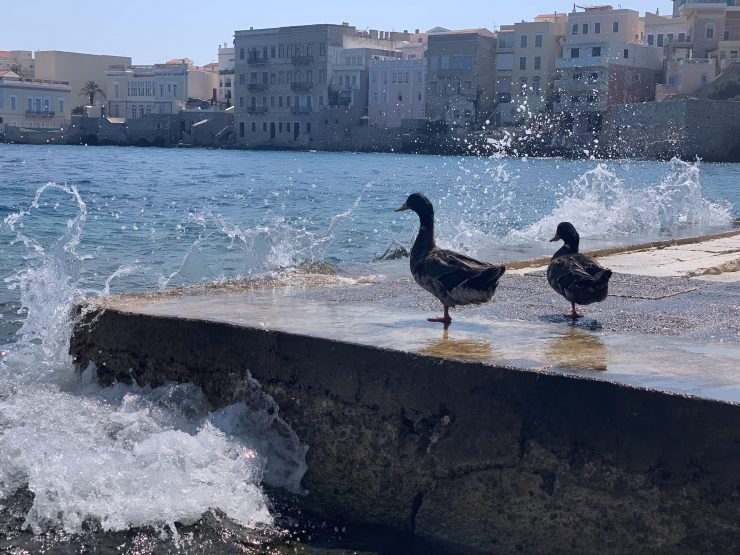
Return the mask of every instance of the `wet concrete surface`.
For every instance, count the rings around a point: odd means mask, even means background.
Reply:
[[[663,278],[614,274],[607,301],[581,308],[586,317],[574,322],[564,316],[570,305],[552,290],[541,272],[504,277],[492,303],[452,311],[453,322],[446,334],[441,326],[425,321],[440,311],[439,302],[406,278],[379,278],[373,283],[348,283],[317,287],[292,287],[223,293],[212,291],[207,295],[163,296],[155,302],[134,297],[121,304],[113,300],[108,306],[149,316],[164,316],[220,322],[322,337],[346,342],[452,358],[473,359],[491,364],[584,376],[639,387],[740,403],[740,283],[716,284],[682,278]]]

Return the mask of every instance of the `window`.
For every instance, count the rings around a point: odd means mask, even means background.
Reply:
[[[599,22],[595,22],[594,25],[594,33],[596,34],[600,34],[601,32],[601,23]]]
[[[666,40],[669,44],[670,43],[674,42],[674,34],[672,33],[668,33],[666,36]]]
[[[662,34],[658,34],[657,37],[657,46],[659,47],[663,47],[664,45],[664,35]]]
[[[572,27],[572,35],[577,35],[578,33],[578,26],[579,25],[575,24]]]
[[[655,43],[655,36],[652,34],[648,34],[647,38],[647,42],[649,46],[653,46]]]
[[[641,76],[639,73],[635,73],[633,76],[633,82],[637,83],[641,82]]]
[[[306,125],[306,134],[310,134],[311,132],[311,122],[307,122]]]
[[[276,73],[272,72],[271,74],[270,72],[270,83],[271,85],[275,85],[276,83]]]
[[[283,122],[279,122],[278,127],[280,133],[284,132],[283,131]]]
[[[284,58],[285,56],[285,48],[284,44],[279,44],[278,49],[278,57],[280,58]]]
[[[601,57],[601,47],[593,47],[592,50],[592,57]]]
[[[580,56],[580,52],[579,48],[571,48],[570,53],[571,60],[572,59],[579,58]]]
[[[684,33],[679,33],[678,37],[678,41],[681,42],[685,42],[686,40],[686,34]]]
[[[708,24],[707,23],[706,32],[706,38],[709,39],[713,39],[715,35],[715,25],[712,23]]]
[[[540,78],[538,77],[534,77],[532,81],[532,90],[533,96],[537,96],[537,97],[541,96],[541,89]]]
[[[324,97],[323,95],[319,95],[319,107],[322,108],[324,107]],[[376,94],[377,96],[377,93]]]
[[[520,57],[519,64],[519,69],[522,70],[526,70],[527,63],[527,58],[525,57]]]
[[[271,108],[275,108],[276,104],[276,100],[274,96],[271,96],[270,99],[270,106]]]
[[[245,74],[239,74],[239,84],[244,86],[245,82]],[[256,83],[257,74],[252,72],[251,77],[251,81],[252,83]]]
[[[540,70],[541,68],[541,58],[540,56],[536,56],[534,59],[534,70]]]
[[[582,74],[580,73],[574,73],[572,76],[573,81],[580,81],[582,78]]]
[[[441,70],[448,70],[449,68],[449,56],[442,56],[441,59]]]
[[[628,59],[629,57],[629,49],[624,49],[623,52],[623,57],[624,59]]]
[[[582,26],[582,34],[587,35],[585,34],[589,34],[589,24],[585,23]]]
[[[281,108],[283,107],[283,96],[278,96],[278,107]]]
[[[523,48],[527,48],[528,44],[528,36],[526,35],[521,35],[520,38],[520,47]]]
[[[64,99],[59,98],[58,102],[59,112],[60,114],[64,114]],[[14,101],[14,97],[12,97],[11,100],[11,109],[14,110],[14,105],[13,107]]]
[[[252,132],[256,132],[256,122],[251,122],[251,130]]]
[[[589,81],[592,82],[597,82],[599,78],[599,73],[597,72],[593,72],[589,74]]]
[[[326,43],[322,43],[319,43],[319,56],[323,57],[324,56],[326,55]]]
[[[243,138],[245,134],[245,129],[244,122],[239,122],[239,136]]]
[[[613,22],[612,29],[614,33],[618,33],[619,31],[619,22]]]
[[[537,33],[535,36],[535,47],[538,48],[542,48],[543,46],[543,37],[542,33]]]
[[[526,96],[527,87],[528,85],[528,81],[526,77],[522,77],[521,79],[520,77],[520,95],[525,96]]]
[[[244,59],[245,55],[245,49],[240,47],[239,54],[240,59]]]
[[[15,96],[11,96],[10,99],[10,110],[13,111],[17,111],[17,97]]]
[[[286,132],[290,133],[289,132],[291,131],[291,124],[292,123],[288,122],[286,124]]]
[[[275,58],[276,56],[276,48],[275,46],[271,46],[270,52],[271,54],[271,58]]]
[[[724,39],[725,41],[729,41],[730,39],[730,32],[729,30],[725,30],[724,33]]]
[[[245,97],[241,96],[239,98],[239,106],[242,107],[244,106],[244,98]]]

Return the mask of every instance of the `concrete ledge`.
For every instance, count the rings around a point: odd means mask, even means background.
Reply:
[[[88,312],[74,331],[70,350],[80,368],[95,361],[103,384],[118,381],[157,385],[173,380],[199,384],[215,408],[231,403],[247,370],[278,403],[282,415],[309,448],[304,486],[310,491],[306,501],[313,510],[359,522],[380,524],[417,534],[463,553],[659,553],[738,552],[740,545],[740,405],[648,390],[599,379],[511,367],[485,361],[457,360],[379,347],[356,340],[346,341],[266,327],[176,316],[145,314],[121,307]]]

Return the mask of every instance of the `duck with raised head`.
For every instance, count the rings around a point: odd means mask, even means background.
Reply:
[[[446,329],[452,321],[448,310],[456,306],[472,304],[481,304],[489,301],[493,296],[499,281],[505,270],[505,266],[482,262],[455,252],[437,248],[434,237],[434,207],[427,197],[420,193],[414,193],[409,196],[404,204],[395,211],[413,210],[420,218],[420,228],[410,253],[410,269],[416,283],[440,300],[444,309],[444,316],[436,318],[430,318],[429,321],[443,323]]]
[[[579,234],[573,225],[569,222],[561,222],[557,227],[556,235],[552,238],[550,242],[563,240],[564,244],[553,256],[547,270],[547,278],[549,283],[554,290],[572,303],[572,313],[566,316],[575,319],[583,316],[576,311],[576,304],[585,305],[602,301],[608,296],[608,284],[612,274],[611,270],[602,266],[592,258],[579,252]]]

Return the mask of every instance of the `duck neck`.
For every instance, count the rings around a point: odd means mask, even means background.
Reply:
[[[571,239],[566,243],[553,255],[553,259],[562,256],[575,254],[579,252],[579,239]]]
[[[420,222],[420,227],[415,241],[412,247],[411,256],[413,258],[426,255],[429,252],[435,247],[434,234],[434,218],[433,214],[419,214]]]

